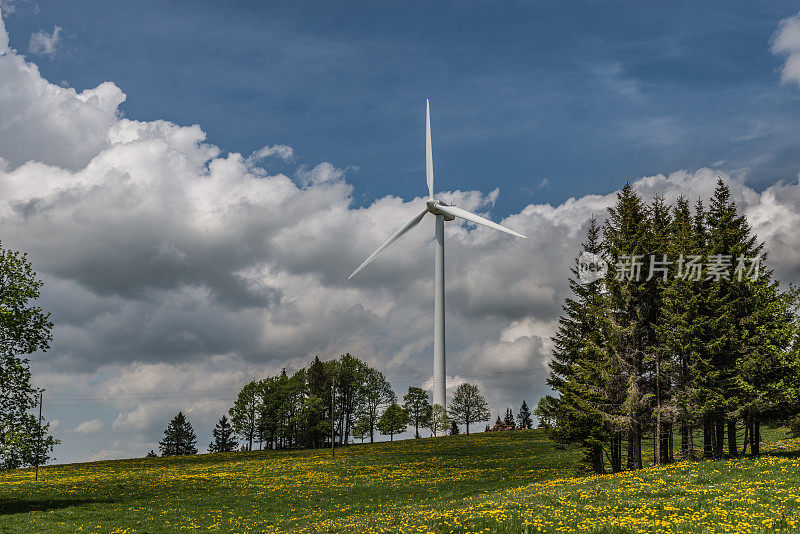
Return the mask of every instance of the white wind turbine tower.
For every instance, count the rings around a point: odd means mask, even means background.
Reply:
[[[463,209],[445,203],[434,198],[434,181],[430,121],[430,106],[427,100],[426,127],[426,168],[429,196],[425,208],[400,228],[361,264],[347,279],[352,278],[383,251],[411,229],[419,224],[428,212],[436,217],[435,234],[436,245],[435,252],[434,300],[434,359],[433,402],[446,407],[445,336],[444,248],[444,221],[453,221],[456,217],[501,231],[524,239],[523,235]]]

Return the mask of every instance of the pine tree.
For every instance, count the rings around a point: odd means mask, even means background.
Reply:
[[[238,446],[238,444],[233,437],[233,430],[231,425],[226,416],[224,414],[216,425],[212,432],[214,440],[208,445],[208,453],[223,452],[228,452],[235,451]]]
[[[515,421],[512,409],[511,408],[507,408],[506,415],[505,413],[504,423],[508,426],[512,428],[515,428]]]
[[[645,281],[650,267],[636,264],[652,251],[648,209],[630,184],[626,185],[618,195],[616,205],[608,209],[609,215],[603,228],[603,248],[605,253],[613,262],[605,280],[606,297],[605,332],[607,342],[606,347],[619,384],[624,384],[622,403],[618,412],[611,414],[616,426],[621,426],[627,437],[627,465],[629,469],[639,469],[643,467],[641,449],[643,427],[648,423],[650,414],[648,392],[645,376],[653,371],[646,367],[647,361],[646,357],[655,343],[653,310],[657,303],[653,301],[652,284]]]
[[[191,424],[182,412],[179,411],[166,428],[164,432],[164,437],[159,443],[159,448],[163,456],[197,454],[196,437]]]
[[[600,258],[603,251],[600,241],[600,229],[595,218],[591,217],[586,233],[586,239],[571,271],[569,285],[573,296],[566,298],[555,337],[548,385],[560,394],[558,399],[548,396],[541,398],[535,412],[542,426],[549,429],[551,438],[560,443],[582,445],[586,462],[598,473],[604,472],[603,442],[612,440],[611,426],[614,421],[620,428],[624,425],[618,418],[618,410],[621,403],[619,389],[608,377],[609,357],[603,332],[605,279],[592,277],[580,280],[581,261]],[[612,465],[616,472],[619,461],[619,439],[610,444]]]
[[[518,427],[522,429],[529,429],[533,427],[532,418],[531,413],[527,405],[525,400],[523,400],[519,411],[517,415],[517,419]]]
[[[459,427],[455,421],[451,421],[451,427],[450,425],[449,435],[453,436],[454,435],[459,435],[460,433]]]

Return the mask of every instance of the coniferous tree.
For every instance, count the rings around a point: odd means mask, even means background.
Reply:
[[[146,455],[146,458],[156,458],[159,456],[154,452],[155,451],[151,449]]]
[[[508,426],[512,428],[516,427],[514,415],[512,409],[509,407],[506,412],[504,420],[504,423]]]
[[[460,433],[459,427],[458,427],[457,423],[453,420],[451,420],[451,425],[449,431],[449,435],[459,435]]]
[[[605,255],[612,261],[603,285],[607,293],[605,299],[604,327],[609,364],[624,390],[621,395],[621,405],[616,407],[612,401],[608,406],[615,408],[610,415],[616,426],[623,428],[627,441],[627,465],[630,470],[642,468],[642,442],[643,428],[648,424],[650,416],[648,391],[645,377],[653,371],[647,367],[649,354],[655,342],[653,316],[653,310],[657,303],[653,301],[652,285],[646,279],[649,269],[640,262],[652,251],[650,220],[647,207],[629,182],[617,196],[617,203],[608,210],[609,216],[603,227],[603,247]]]
[[[225,415],[223,415],[216,425],[212,432],[213,440],[208,447],[208,453],[223,452],[228,452],[235,451],[238,445],[233,436],[234,432],[232,427],[229,421]]]
[[[586,239],[572,268],[569,283],[572,296],[566,298],[555,338],[548,385],[560,394],[558,399],[548,396],[541,398],[535,412],[542,427],[552,428],[550,435],[556,442],[564,444],[581,444],[587,462],[597,474],[604,472],[603,442],[610,441],[612,468],[618,472],[621,441],[619,435],[624,425],[619,416],[621,401],[620,386],[609,378],[610,359],[604,334],[605,279],[586,270],[589,266],[580,263],[595,261],[600,268],[602,257],[601,230],[593,216],[586,231]]]
[[[197,454],[196,437],[191,424],[181,411],[170,421],[164,432],[164,437],[159,443],[159,448],[163,456]]]
[[[782,291],[765,265],[766,255],[743,215],[739,214],[728,188],[720,179],[707,210],[699,200],[693,215],[684,197],[670,207],[659,197],[647,206],[629,184],[619,194],[603,227],[602,251],[611,264],[607,274],[595,284],[570,281],[575,298],[567,298],[559,325],[549,383],[560,396],[549,403],[546,411],[555,413],[556,423],[550,434],[559,442],[581,444],[596,472],[602,472],[602,457],[606,450],[614,471],[620,470],[623,438],[627,443],[628,469],[642,467],[641,441],[648,433],[654,437],[654,464],[673,461],[673,424],[680,428],[682,458],[694,457],[694,430],[702,429],[705,457],[738,456],[737,428],[744,423],[745,446],[757,455],[761,422],[787,423],[800,411],[800,361],[795,290]],[[589,233],[598,233],[592,220]]]
[[[525,400],[523,400],[519,411],[517,415],[517,419],[518,427],[522,429],[529,429],[533,427],[532,418],[531,413],[527,405]]]

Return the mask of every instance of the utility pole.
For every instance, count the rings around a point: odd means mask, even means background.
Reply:
[[[38,481],[38,475],[39,457],[41,448],[42,428],[42,405],[43,393],[44,392],[40,391],[39,400],[39,418],[37,444],[37,449],[35,455],[35,481]]]
[[[335,457],[335,418],[334,414],[335,410],[335,380],[332,380],[331,391],[331,448],[332,458]]]

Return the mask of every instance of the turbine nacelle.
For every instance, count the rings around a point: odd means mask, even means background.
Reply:
[[[430,199],[426,201],[427,208],[429,213],[436,215],[443,215],[446,222],[455,220],[455,216],[446,213],[439,209],[440,206],[449,207],[451,206],[439,200],[434,199]]]

